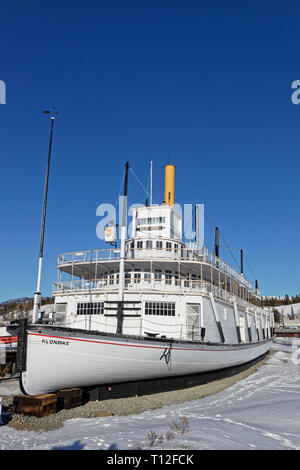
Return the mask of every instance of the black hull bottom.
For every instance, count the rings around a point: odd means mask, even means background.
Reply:
[[[85,388],[84,389],[84,401],[106,400],[136,396],[140,396],[176,390],[189,388],[236,375],[248,369],[255,364],[263,360],[271,351],[267,351],[266,353],[248,362],[237,366],[196,374],[174,377],[129,382],[106,384]]]

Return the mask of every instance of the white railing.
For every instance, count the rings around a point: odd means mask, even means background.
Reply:
[[[251,290],[252,288],[251,283],[237,271],[224,261],[214,255],[205,248],[202,250],[197,250],[178,247],[178,250],[169,250],[165,248],[161,249],[156,248],[152,248],[148,250],[145,248],[130,248],[128,246],[125,255],[127,260],[155,260],[159,259],[160,261],[164,259],[169,261],[171,259],[179,262],[182,261],[192,261],[206,263],[219,270],[223,273],[229,276],[245,287]],[[120,249],[100,249],[86,251],[65,253],[58,256],[57,262],[58,268],[65,265],[85,263],[96,263],[104,261],[118,261],[120,258]]]
[[[124,288],[125,291],[143,291],[152,290],[160,292],[176,293],[181,292],[189,292],[203,294],[213,293],[215,297],[230,303],[236,302],[237,305],[249,310],[249,312],[260,311],[265,312],[264,310],[248,301],[237,296],[232,293],[210,283],[201,281],[192,281],[184,279],[172,280],[171,284],[166,283],[164,279],[160,280],[153,277],[145,281],[142,279],[137,282],[132,281],[128,282],[125,281]],[[107,291],[118,291],[118,282],[110,283],[108,278],[107,280],[83,280],[69,281],[53,282],[53,295],[80,293],[81,294],[93,293]]]
[[[66,253],[59,255],[57,259],[57,263],[58,267],[64,265],[68,264],[85,263],[92,263],[101,261],[118,260],[120,259],[120,249],[100,249],[98,250],[92,250]]]

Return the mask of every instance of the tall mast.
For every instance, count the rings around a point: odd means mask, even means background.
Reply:
[[[119,279],[119,295],[118,302],[117,325],[117,333],[120,334],[122,333],[123,317],[123,310],[124,288],[124,271],[125,249],[126,232],[127,218],[127,197],[128,179],[128,175],[129,163],[126,161],[125,170],[124,195],[123,204],[122,222],[121,231],[121,241],[120,256]]]
[[[41,295],[41,277],[43,256],[44,238],[45,226],[47,203],[49,173],[51,156],[53,134],[55,115],[58,114],[54,106],[52,111],[44,111],[45,114],[51,114],[51,122],[50,137],[47,168],[44,191],[44,197],[43,208],[41,229],[40,248],[39,256],[38,271],[37,284],[36,291],[34,297],[34,302],[32,318],[32,323],[36,323],[38,319],[40,305]]]
[[[215,256],[219,258],[219,230],[217,226],[215,229]]]
[[[241,249],[240,252],[240,259],[241,269],[240,267],[241,271],[242,276],[244,272],[243,265],[243,249]]]

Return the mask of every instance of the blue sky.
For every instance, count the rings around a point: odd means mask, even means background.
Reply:
[[[56,106],[60,113],[55,123],[46,226],[42,288],[42,295],[51,295],[51,283],[56,280],[56,255],[68,251],[101,248],[104,244],[96,237],[96,209],[100,203],[115,203],[127,159],[142,182],[148,184],[149,162],[153,161],[153,191],[156,202],[163,199],[163,167],[168,160],[176,165],[176,203],[204,203],[207,215],[219,226],[228,245],[243,249],[264,295],[294,295],[300,292],[299,207],[299,163],[300,107],[291,103],[291,83],[300,78],[299,61],[299,2],[269,1],[128,1],[53,1],[49,3],[28,0],[9,2],[1,6],[0,27],[1,49],[0,79],[6,82],[6,105],[0,105],[0,154],[1,164],[0,301],[22,296],[32,296],[36,286],[43,190],[49,139],[49,118],[41,112],[50,106]],[[145,194],[130,174],[129,187],[129,203],[145,201]],[[213,246],[214,228],[206,219],[205,232],[207,246]],[[225,249],[221,248],[221,257],[234,262]]]

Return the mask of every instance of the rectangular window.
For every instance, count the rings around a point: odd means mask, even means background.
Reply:
[[[146,249],[152,249],[152,240],[147,240],[146,243]]]
[[[184,287],[189,287],[189,282],[190,278],[189,280],[189,274],[186,274],[185,277],[184,283]]]
[[[131,281],[131,272],[129,271],[125,271],[124,279],[125,281],[125,285],[128,286],[128,285]]]
[[[142,249],[143,247],[143,242],[141,241],[137,241],[137,249]]]
[[[170,242],[166,242],[166,249],[167,251],[171,251],[172,249],[172,243]]]
[[[156,249],[161,250],[162,248],[162,241],[156,241]]]
[[[160,270],[155,270],[154,277],[155,280],[157,281],[161,281],[162,277],[162,273],[161,275],[162,271]]]
[[[167,285],[171,285],[172,283],[172,271],[168,270],[166,270],[165,273],[165,284]]]
[[[104,302],[93,302],[89,303],[87,302],[83,302],[81,303],[77,303],[77,315],[89,315],[104,314]]]
[[[145,315],[151,315],[170,316],[175,316],[175,302],[145,302]]]

